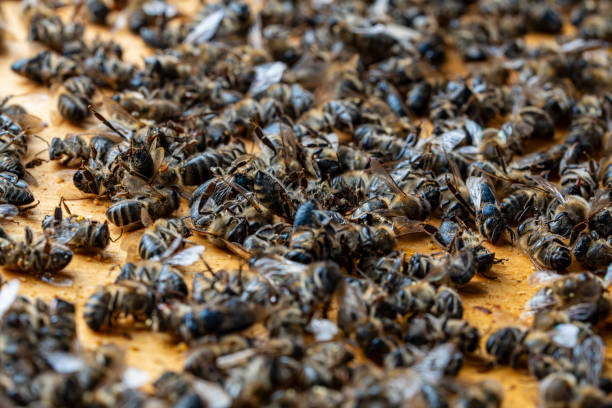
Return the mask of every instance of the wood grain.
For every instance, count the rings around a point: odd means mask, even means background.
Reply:
[[[101,258],[75,255],[66,272],[74,283],[71,287],[56,287],[30,277],[3,271],[4,278],[18,277],[22,283],[22,294],[49,300],[56,296],[72,301],[77,305],[78,336],[83,346],[89,348],[108,342],[114,342],[127,350],[127,364],[146,370],[153,379],[166,370],[181,370],[185,349],[184,345],[172,343],[170,337],[165,334],[146,332],[130,333],[130,338],[120,334],[104,335],[92,332],[85,325],[81,317],[82,305],[97,286],[112,281],[116,273],[112,268],[123,263],[126,256],[118,243],[112,243]],[[526,281],[535,268],[519,249],[508,245],[494,247],[486,245],[496,252],[497,258],[505,258],[504,262],[493,267],[497,279],[491,280],[476,277],[470,285],[461,291],[465,309],[465,318],[480,329],[483,335],[482,346],[492,330],[502,325],[519,323],[524,305],[535,291]],[[8,41],[5,53],[0,56],[0,96],[15,94],[14,102],[19,103],[50,125],[40,135],[49,142],[52,137],[83,130],[65,123],[53,124],[52,119],[56,101],[52,91],[35,85],[11,72],[10,64],[18,58],[31,56],[42,48],[26,41],[25,28],[20,20],[19,2],[4,2],[0,5],[16,38]],[[60,198],[81,198],[81,193],[72,186],[71,173],[54,161],[30,170],[39,185],[31,187],[40,205],[16,221],[3,226],[10,234],[22,234],[25,224],[40,232],[40,222],[45,215],[52,213]],[[502,366],[483,373],[483,364],[469,362],[461,372],[460,379],[471,380],[488,378],[498,380],[503,386],[505,393],[504,407],[533,406],[536,401],[537,383],[526,374]],[[142,41],[125,30],[120,30],[112,36],[124,46],[126,59],[140,64],[143,56],[151,52]],[[240,262],[231,255],[206,243],[205,259],[214,268],[235,268]],[[88,199],[70,202],[71,212],[103,220],[106,204]],[[401,242],[405,249],[427,253],[437,252],[438,248],[425,236]],[[446,73],[458,75],[466,72],[457,55],[451,55],[450,62],[444,69]],[[32,138],[29,148],[31,156],[47,147],[43,142]],[[88,36],[98,35],[105,36],[110,35],[104,30],[88,26]],[[186,272],[186,281],[190,282],[194,273],[201,265],[196,264]],[[177,2],[177,6],[183,10],[189,10],[193,2]],[[612,338],[609,330],[604,330],[606,340]],[[120,231],[112,226],[112,235],[117,236]],[[181,215],[187,214],[183,203]],[[90,119],[89,126],[96,125],[95,121]],[[195,241],[205,242],[196,236]],[[541,41],[540,37],[529,41]]]

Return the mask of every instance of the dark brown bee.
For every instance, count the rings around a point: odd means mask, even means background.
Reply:
[[[26,12],[29,23],[29,27],[28,31],[30,40],[41,43],[53,51],[66,55],[81,51],[82,47],[84,28],[82,24],[74,22],[64,23],[57,15],[50,14],[38,7],[34,7]]]
[[[83,252],[87,253],[103,251],[110,242],[110,234],[107,221],[101,222],[80,216],[71,214],[64,200],[56,208],[53,216],[47,216],[43,219],[42,226],[44,232],[58,242],[67,246],[76,252]],[[68,213],[68,217],[63,218],[61,205],[63,204]]]
[[[69,134],[63,138],[55,137],[51,140],[51,144],[49,150],[49,156],[50,160],[58,160],[63,158],[62,165],[68,165],[75,161],[88,161],[94,151],[98,160],[104,162],[106,155],[115,144],[113,141],[103,136],[94,136],[88,143],[80,134]]]
[[[254,304],[250,302],[244,302],[237,298],[233,298],[226,301],[200,305],[175,302],[160,305],[162,327],[184,341],[189,342],[209,334],[221,334],[234,332],[245,329],[253,325],[258,320]]]
[[[108,220],[116,226],[129,228],[145,226],[152,224],[155,219],[169,217],[179,207],[180,201],[178,194],[173,189],[156,189],[146,196],[137,196],[134,198],[117,201],[110,206],[106,213]]]
[[[565,243],[560,236],[553,233],[535,218],[530,218],[524,222],[519,226],[517,231],[519,244],[523,250],[527,253],[536,266],[546,269],[551,269],[555,271],[562,271],[568,268],[572,261],[571,250]]]
[[[0,173],[0,204],[10,204],[16,206],[23,206],[34,202],[34,197],[27,185],[23,180],[19,180],[17,176],[11,173]]]
[[[166,264],[152,261],[141,261],[135,264],[131,263],[127,263],[122,267],[120,272],[115,281],[116,284],[127,280],[138,281],[144,283],[153,290],[158,300],[177,298],[184,298],[187,294],[187,286],[180,272],[176,269]]]
[[[604,144],[607,131],[603,105],[599,97],[586,94],[579,100],[574,107],[574,114],[571,121],[569,130],[565,138],[564,143],[568,145],[578,144],[579,150],[593,156]]]
[[[162,174],[162,177],[166,177],[169,179],[176,179],[184,185],[200,185],[212,177],[214,168],[226,166],[230,164],[238,157],[246,153],[245,148],[241,141],[237,143],[231,143],[211,150],[196,154],[177,165],[174,169],[170,169],[167,175]]]
[[[89,78],[93,80],[95,84],[108,87],[115,90],[122,90],[129,86],[131,79],[137,70],[136,66],[126,62],[116,55],[109,53],[102,49],[98,49],[92,56],[86,58],[83,63],[83,71],[87,73]]]
[[[470,201],[473,206],[476,217],[476,224],[480,233],[488,239],[492,243],[496,243],[505,229],[512,233],[501,212],[493,187],[486,177],[468,177],[466,182]]]
[[[11,65],[12,71],[29,79],[44,85],[50,85],[55,82],[63,80],[75,75],[78,71],[77,63],[72,59],[58,55],[51,51],[44,51],[31,58],[24,58],[17,61]]]
[[[592,161],[574,165],[568,165],[561,169],[560,174],[560,184],[566,194],[571,195],[577,195],[587,199],[591,197],[599,187],[599,166]]]
[[[149,259],[153,257],[159,256],[165,253],[172,244],[173,246],[175,240],[181,241],[176,249],[181,249],[184,245],[184,239],[192,235],[190,230],[182,219],[175,218],[173,219],[160,219],[146,229],[140,241],[138,247],[138,251],[142,259]]]
[[[549,149],[525,155],[515,160],[511,164],[511,168],[522,171],[527,170],[534,172],[539,172],[547,170],[553,170],[558,168],[561,161],[568,148],[568,146],[564,144],[559,144],[553,146]]]
[[[150,119],[159,122],[163,122],[167,120],[176,119],[181,115],[182,111],[181,107],[173,101],[159,98],[152,98],[139,92],[131,91],[125,91],[120,94],[117,94],[112,98],[122,106],[127,112],[136,117]]]
[[[588,233],[584,233],[579,236],[573,247],[573,253],[576,259],[587,266],[590,270],[605,269],[612,261],[612,237],[604,238],[600,238],[595,231]]]
[[[72,253],[69,248],[61,244],[52,242],[50,239],[45,237],[35,242],[33,236],[32,230],[28,227],[25,228],[25,237],[23,241],[17,241],[12,238],[2,229],[0,229],[0,249],[1,247],[0,263],[7,268],[39,276],[43,276],[46,274],[53,274],[65,268],[70,262],[72,258]]]
[[[89,328],[95,331],[106,331],[126,325],[132,326],[149,327],[153,324],[152,320],[155,313],[155,296],[153,290],[143,283],[137,281],[128,280],[104,286],[100,288],[90,296],[83,308],[83,317]]]
[[[61,116],[73,122],[79,123],[91,114],[88,107],[91,103],[91,99],[96,91],[92,81],[87,76],[78,76],[67,79],[63,84],[63,87],[58,97],[57,107]]]

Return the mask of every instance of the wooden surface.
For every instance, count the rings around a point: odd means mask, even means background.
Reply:
[[[22,281],[21,293],[46,300],[58,296],[75,303],[77,308],[78,337],[84,347],[95,347],[105,342],[113,342],[127,349],[128,364],[146,370],[153,379],[167,369],[181,370],[186,346],[173,343],[168,335],[148,332],[130,332],[131,340],[122,335],[105,335],[97,334],[88,329],[81,318],[82,305],[98,285],[113,281],[117,271],[112,271],[113,266],[123,264],[125,256],[118,243],[112,243],[101,257],[74,256],[65,272],[74,283],[69,287],[53,286],[30,277],[3,271],[5,279],[17,277]],[[535,268],[519,249],[508,245],[493,247],[488,245],[498,257],[508,259],[492,268],[498,279],[488,280],[476,276],[467,288],[461,290],[467,320],[479,327],[483,336],[480,354],[484,355],[484,344],[489,334],[498,326],[518,323],[525,304],[536,290],[526,280]],[[0,56],[0,97],[11,94],[15,95],[14,102],[24,105],[29,112],[42,118],[49,125],[40,135],[49,142],[52,137],[83,130],[65,123],[52,124],[52,113],[55,109],[55,97],[51,91],[35,85],[10,71],[10,64],[18,58],[34,55],[41,47],[26,41],[26,31],[19,14],[19,2],[0,1],[14,38],[8,41],[5,53]],[[3,226],[10,234],[22,234],[25,225],[30,225],[39,233],[42,217],[53,212],[61,196],[68,198],[78,198],[83,196],[72,184],[72,170],[68,171],[57,162],[49,162],[30,171],[39,184],[31,188],[40,205],[16,221]],[[503,386],[505,393],[504,407],[533,406],[536,401],[537,383],[524,372],[519,372],[506,367],[496,367],[493,371],[482,372],[483,364],[467,363],[459,377],[468,380],[488,378],[498,380]],[[124,30],[114,34],[114,39],[125,47],[126,60],[141,63],[142,57],[151,52],[142,41]],[[234,268],[240,263],[236,258],[195,236],[195,239],[206,246],[205,259],[214,268]],[[88,199],[70,202],[71,212],[103,220],[106,204]],[[405,249],[426,253],[437,252],[438,248],[425,236],[401,242]],[[446,72],[460,74],[466,72],[456,56],[451,56]],[[33,138],[29,146],[29,154],[33,155],[47,147],[44,143]],[[196,264],[187,271],[185,279],[190,284],[194,272],[202,265]],[[88,26],[86,31],[88,37],[96,34],[109,35],[104,31]],[[191,4],[177,0],[178,9],[186,10]],[[605,340],[612,339],[611,330],[603,328]],[[118,236],[119,230],[111,225],[112,236]],[[185,204],[177,215],[186,215]],[[88,126],[96,126],[95,120],[90,119]],[[40,156],[46,158],[48,153],[44,151]],[[533,37],[530,41],[541,41]]]

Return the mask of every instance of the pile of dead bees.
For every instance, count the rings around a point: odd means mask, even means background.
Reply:
[[[137,248],[142,261],[124,264],[113,283],[96,289],[85,305],[82,318],[95,331],[153,330],[168,333],[191,348],[182,373],[168,372],[155,381],[152,394],[139,391],[135,375],[121,365],[121,352],[110,345],[88,352],[76,348],[74,306],[57,298],[49,305],[19,297],[16,281],[5,283],[0,300],[0,401],[2,406],[63,407],[197,407],[262,406],[285,407],[500,407],[504,395],[495,382],[466,383],[455,379],[466,358],[525,370],[538,379],[541,407],[610,407],[612,382],[604,373],[605,346],[596,328],[610,316],[612,301],[607,291],[612,278],[612,53],[612,11],[611,2],[473,0],[430,1],[267,1],[262,3],[227,0],[203,5],[190,17],[165,1],[87,0],[75,7],[50,0],[22,0],[22,14],[31,41],[44,45],[45,51],[13,63],[11,70],[39,84],[57,89],[57,111],[66,120],[96,128],[50,141],[49,158],[75,168],[73,183],[84,194],[108,201],[107,222],[71,214],[65,202],[41,222],[45,237],[37,241],[29,228],[23,241],[0,230],[0,265],[50,279],[70,262],[73,252],[100,252],[110,243],[109,222],[125,230],[146,227]],[[462,289],[476,274],[494,279],[493,265],[501,261],[482,242],[519,245],[547,281],[528,305],[534,321],[531,327],[504,327],[482,340],[480,331],[463,318]],[[28,137],[41,130],[41,122],[7,100],[0,107],[0,200],[3,218],[15,217],[35,200],[23,179],[39,161],[24,163]],[[180,268],[199,261],[203,248],[187,239],[193,232],[245,259],[245,270],[214,270],[207,265],[188,286]],[[106,25],[113,32],[127,28],[155,50],[138,65],[124,60],[122,46],[105,38],[84,39],[86,24]],[[436,255],[408,253],[397,247],[400,236],[427,233],[440,248]],[[524,42],[526,33],[554,34],[556,41],[535,47]],[[460,77],[445,64],[450,55],[461,55],[469,74]],[[189,200],[189,217],[176,218],[182,199]],[[575,262],[585,273],[565,272]],[[573,35],[562,25],[566,16],[571,22]]]

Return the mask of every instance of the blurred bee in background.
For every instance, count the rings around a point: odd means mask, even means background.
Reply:
[[[136,327],[151,327],[156,309],[154,291],[141,281],[126,280],[114,284],[106,285],[97,289],[88,299],[83,308],[83,317],[88,327],[95,331],[108,331],[125,326]]]
[[[122,268],[115,281],[116,284],[125,281],[136,281],[144,283],[153,290],[157,302],[167,299],[179,298],[179,299],[187,297],[187,286],[181,274],[178,270],[167,264],[163,264],[159,262],[145,260],[137,263],[126,263]]]
[[[50,238],[44,237],[35,242],[32,230],[28,226],[25,229],[25,236],[23,241],[17,241],[11,237],[2,229],[0,229],[0,264],[9,269],[23,272],[43,277],[47,274],[53,275],[66,267],[70,262],[72,258],[72,251],[67,247],[61,244],[52,242]]]
[[[92,102],[92,98],[95,92],[95,88],[92,81],[86,76],[77,76],[70,78],[63,82],[61,90],[58,97],[57,107],[61,116],[69,121],[77,123],[81,122],[91,114],[88,107]]]
[[[20,59],[11,65],[11,70],[16,73],[40,84],[48,86],[58,81],[62,81],[70,77],[74,76],[80,71],[76,61],[47,50],[40,53],[33,57]]]
[[[77,252],[90,253],[97,253],[102,251],[107,247],[110,242],[110,234],[107,220],[104,223],[77,215],[72,215],[64,199],[62,198],[60,204],[56,208],[53,216],[45,216],[42,222],[42,226],[43,230],[47,236]],[[63,219],[62,209],[62,204],[69,216]]]
[[[589,233],[581,233],[574,244],[573,253],[576,260],[587,266],[590,270],[602,270],[612,263],[612,237],[603,238],[598,236],[597,232],[593,231]]]

